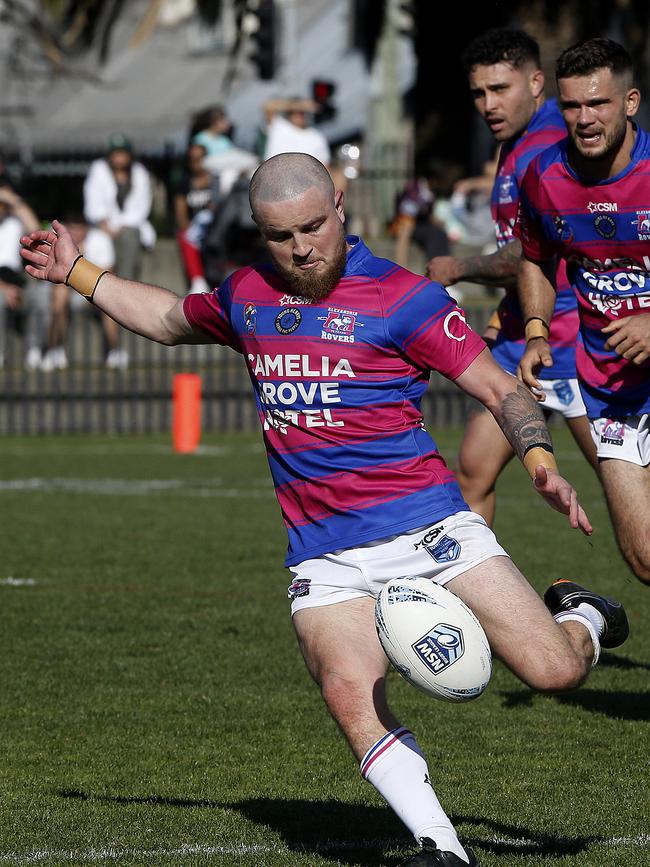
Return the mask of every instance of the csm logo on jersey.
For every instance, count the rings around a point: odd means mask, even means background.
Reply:
[[[355,338],[354,331],[356,327],[363,327],[362,323],[357,322],[358,313],[355,311],[351,311],[338,308],[328,308],[328,313],[326,317],[318,317],[320,321],[324,322],[321,333],[322,339],[351,344],[355,342]]]
[[[617,203],[613,202],[589,202],[587,207],[588,213],[618,212]]]

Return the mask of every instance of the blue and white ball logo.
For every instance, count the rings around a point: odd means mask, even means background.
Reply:
[[[464,651],[463,634],[459,628],[442,623],[436,626],[412,645],[412,649],[430,670],[435,674],[439,674],[447,669],[463,656]]]

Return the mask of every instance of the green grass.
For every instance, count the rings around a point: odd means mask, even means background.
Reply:
[[[358,769],[305,671],[293,638],[285,590],[289,578],[282,566],[285,538],[258,436],[209,437],[201,455],[172,455],[166,438],[112,438],[4,439],[0,463],[3,532],[0,541],[0,864],[393,865],[411,849],[410,836],[358,773]],[[478,702],[456,707],[428,699],[396,676],[391,679],[391,702],[425,748],[436,790],[463,837],[474,845],[485,867],[546,864],[585,867],[648,867],[648,841],[649,595],[627,570],[616,548],[598,484],[562,431],[555,433],[561,466],[578,488],[596,529],[591,543],[572,530],[535,496],[520,467],[512,465],[500,482],[496,533],[540,591],[554,578],[575,576],[595,589],[618,596],[628,608],[633,635],[620,652],[608,653],[583,689],[559,698],[535,696],[497,663],[490,688]],[[458,431],[438,438],[451,459]]]

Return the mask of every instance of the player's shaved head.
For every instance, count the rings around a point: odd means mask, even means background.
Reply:
[[[263,203],[275,203],[296,198],[311,188],[315,188],[323,193],[325,197],[333,202],[335,192],[333,183],[329,173],[322,163],[309,155],[297,153],[283,153],[275,156],[262,163],[252,177],[249,190],[249,198],[253,215],[257,218],[258,206]]]

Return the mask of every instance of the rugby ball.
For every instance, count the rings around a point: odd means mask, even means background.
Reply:
[[[490,647],[483,628],[472,612],[456,595],[429,579],[417,576],[407,576],[389,581],[383,588],[376,601],[375,616],[377,632],[384,651],[399,673],[413,685],[435,698],[451,702],[463,702],[475,699],[483,693],[489,682],[492,668]]]

